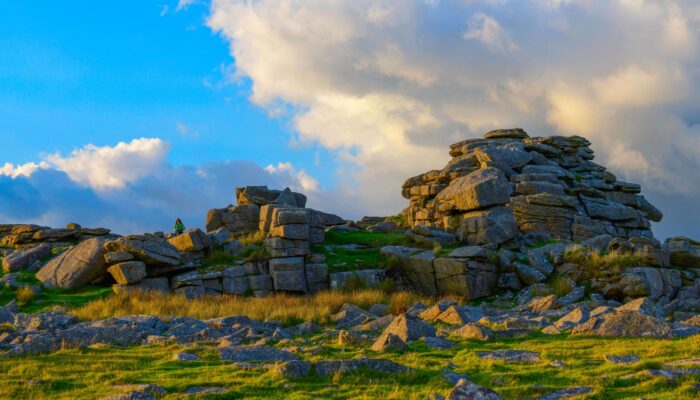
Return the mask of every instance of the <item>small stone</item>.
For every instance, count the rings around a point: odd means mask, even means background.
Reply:
[[[372,346],[372,350],[377,352],[392,351],[398,351],[405,350],[407,347],[406,343],[398,336],[394,334],[390,333],[383,333]]]
[[[641,358],[635,355],[623,355],[619,356],[611,355],[605,355],[604,357],[606,361],[616,364],[628,365],[633,364],[640,361]]]

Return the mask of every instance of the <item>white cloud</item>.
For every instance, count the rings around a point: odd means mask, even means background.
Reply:
[[[292,189],[299,190],[305,193],[313,193],[319,191],[319,184],[317,180],[307,173],[305,169],[298,170],[289,162],[280,162],[276,165],[270,164],[263,169],[272,175],[288,175],[294,183],[291,185]]]
[[[128,183],[136,181],[145,176],[156,174],[165,161],[171,145],[158,138],[139,138],[127,143],[122,141],[115,146],[104,146],[100,147],[90,144],[72,151],[67,157],[57,153],[46,156],[46,161],[56,168],[66,173],[73,181],[96,190],[117,189],[122,188]]]
[[[342,164],[338,174],[339,187],[354,188],[355,201],[368,213],[398,212],[406,203],[399,195],[401,182],[407,177],[443,165],[447,160],[446,145],[466,137],[474,137],[494,127],[524,126],[532,135],[580,134],[592,140],[600,163],[611,165],[622,178],[642,182],[648,195],[693,192],[700,196],[700,186],[686,183],[700,181],[700,151],[697,146],[700,120],[698,33],[700,25],[700,4],[692,0],[647,1],[637,0],[541,0],[530,2],[512,0],[424,1],[357,0],[352,2],[324,0],[213,0],[208,25],[230,41],[235,64],[235,78],[248,77],[252,83],[251,101],[269,110],[293,110],[294,127],[301,143],[315,142],[335,151]],[[660,204],[661,208],[672,209],[673,204]]]
[[[180,11],[184,9],[187,9],[190,5],[195,4],[199,2],[199,0],[178,0],[178,3],[175,10],[178,11]]]
[[[481,12],[474,15],[469,21],[468,25],[469,29],[463,34],[464,40],[476,40],[481,42],[489,49],[494,52],[508,54],[517,48],[516,44],[512,41],[509,34],[501,26],[497,20]]]
[[[7,176],[11,178],[16,178],[22,176],[29,177],[35,172],[40,169],[46,169],[50,167],[46,162],[35,163],[31,162],[24,164],[15,166],[11,163],[5,163],[0,169],[0,176]]]

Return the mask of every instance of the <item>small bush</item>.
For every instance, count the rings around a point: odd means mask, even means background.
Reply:
[[[561,297],[567,294],[573,290],[571,283],[571,281],[564,276],[560,275],[555,275],[549,280],[549,285],[552,289],[554,294],[559,297]]]
[[[17,290],[16,294],[18,302],[21,304],[27,304],[35,299],[37,295],[35,291],[32,287],[26,286],[20,286]]]
[[[261,231],[257,231],[252,233],[242,235],[232,238],[232,240],[237,240],[245,246],[261,245],[266,237],[267,233]]]

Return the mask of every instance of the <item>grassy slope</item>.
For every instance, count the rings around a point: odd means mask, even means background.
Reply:
[[[170,393],[175,393],[195,385],[222,386],[233,390],[226,395],[213,395],[206,398],[304,399],[325,398],[348,399],[422,399],[435,392],[447,395],[451,386],[441,379],[439,371],[451,362],[457,365],[456,372],[467,374],[472,381],[492,388],[507,399],[526,399],[558,389],[580,385],[591,386],[596,390],[585,399],[635,399],[640,397],[658,399],[687,399],[696,398],[691,386],[700,381],[698,377],[683,377],[670,384],[662,379],[623,381],[617,378],[647,368],[655,368],[670,360],[700,356],[700,339],[665,341],[650,339],[599,339],[561,336],[551,337],[536,335],[527,338],[496,342],[462,341],[455,349],[435,351],[419,342],[412,344],[409,351],[397,354],[383,354],[372,357],[387,358],[417,369],[417,373],[404,375],[381,375],[364,372],[324,378],[313,376],[298,380],[285,380],[271,372],[238,370],[219,360],[213,347],[144,346],[77,350],[65,350],[49,355],[0,359],[0,371],[5,385],[0,398],[30,397],[40,399],[100,398],[118,392],[113,386],[121,384],[148,383],[164,386]],[[540,351],[544,360],[531,366],[479,360],[476,351],[501,349],[506,348]],[[329,344],[327,350],[315,356],[304,356],[306,360],[355,358],[362,350]],[[602,360],[604,354],[631,354],[642,356],[643,362],[630,366],[615,366]],[[185,350],[202,356],[202,361],[185,364],[169,361],[173,353]],[[562,360],[568,367],[556,368],[548,365],[552,360]],[[27,380],[43,380],[45,384],[32,386],[23,385]],[[173,394],[165,398],[175,398]]]
[[[63,306],[71,308],[81,306],[91,301],[105,297],[112,292],[111,287],[107,287],[89,285],[74,289],[43,289],[38,295],[24,303],[20,303],[20,312],[30,313],[47,310],[55,306]],[[12,300],[17,299],[17,289],[3,287],[0,287],[0,305],[4,305]],[[25,271],[19,271],[20,275],[18,281],[33,285],[40,285],[33,273],[29,273]],[[5,275],[0,269],[0,276]]]

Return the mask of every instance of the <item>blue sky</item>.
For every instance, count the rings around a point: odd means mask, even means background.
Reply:
[[[533,136],[579,134],[592,140],[597,160],[620,178],[643,184],[643,193],[667,215],[654,229],[659,238],[680,234],[700,237],[700,214],[694,212],[700,188],[700,6],[695,0],[642,1],[538,0],[409,0],[398,2],[387,0],[137,0],[117,2],[0,1],[0,221],[29,222],[58,226],[71,221],[112,227],[120,233],[166,230],[175,216],[183,217],[190,226],[202,226],[207,209],[232,204],[234,186],[264,184],[307,192],[310,206],[350,217],[396,214],[408,204],[399,191],[405,178],[446,165],[448,144],[498,128],[520,126]]]
[[[0,63],[0,136],[5,145],[0,147],[0,161],[21,164],[36,160],[39,153],[68,152],[89,143],[102,146],[143,137],[159,137],[173,144],[168,160],[175,165],[195,165],[203,162],[236,159],[253,159],[261,165],[289,161],[302,168],[314,166],[315,162],[333,163],[322,149],[306,148],[301,152],[290,148],[291,131],[285,118],[269,118],[267,111],[248,102],[250,84],[244,77],[234,82],[223,73],[232,63],[228,42],[205,26],[208,5],[196,3],[176,12],[177,1],[130,1],[114,3],[80,1],[68,2],[0,2],[0,60],[6,60]],[[321,176],[332,169],[318,169]]]

